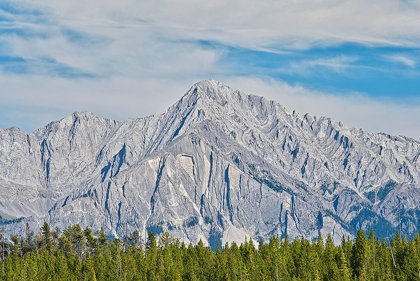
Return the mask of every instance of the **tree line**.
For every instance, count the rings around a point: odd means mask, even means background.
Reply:
[[[108,238],[103,229],[94,232],[88,227],[84,229],[77,224],[69,227],[60,234],[57,229],[52,228],[45,222],[36,236],[27,224],[24,236],[11,235],[8,240],[0,233],[1,280],[226,280],[399,280],[420,280],[420,237],[418,233],[409,239],[397,232],[388,242],[385,238],[379,239],[371,228],[369,235],[363,230],[359,230],[355,239],[343,237],[340,245],[335,245],[330,234],[325,240],[320,236],[313,242],[302,237],[290,241],[287,235],[282,239],[277,236],[272,236],[266,244],[261,239],[257,245],[250,239],[239,245],[235,243],[220,246],[214,251],[200,241],[195,245],[187,245],[174,238],[166,231],[157,238],[151,231],[144,243],[137,230],[121,239]]]

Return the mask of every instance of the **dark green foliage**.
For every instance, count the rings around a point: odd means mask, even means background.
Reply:
[[[214,252],[200,240],[196,245],[181,243],[167,232],[162,233],[158,238],[150,231],[147,241],[143,244],[139,232],[135,231],[122,239],[108,240],[103,229],[94,232],[89,228],[82,229],[79,225],[70,226],[59,235],[59,230],[52,230],[48,224],[44,223],[36,237],[27,225],[24,237],[13,235],[3,245],[3,234],[0,232],[0,253],[1,265],[0,280],[188,280],[341,280],[345,281],[356,280],[420,280],[420,237],[418,233],[410,240],[398,233],[387,243],[386,239],[379,240],[371,229],[369,236],[361,229],[354,241],[344,237],[340,246],[335,246],[330,235],[324,240],[320,235],[317,241],[312,242],[303,238],[298,238],[290,242],[286,234],[283,240],[274,235],[266,244],[261,238],[257,247],[252,240],[248,240],[239,246],[235,243],[218,246]]]

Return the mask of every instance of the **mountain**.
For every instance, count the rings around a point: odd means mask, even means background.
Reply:
[[[339,243],[343,234],[353,236],[358,229],[373,227],[379,235],[391,235],[400,227],[406,233],[412,233],[420,226],[420,142],[406,137],[370,133],[361,129],[351,128],[325,117],[317,117],[290,112],[278,103],[232,89],[213,80],[206,80],[196,84],[175,104],[164,113],[122,122],[100,118],[88,112],[77,112],[61,120],[53,122],[30,134],[15,127],[0,130],[0,212],[2,227],[8,232],[22,232],[27,221],[36,230],[45,221],[62,229],[76,223],[96,229],[103,226],[108,234],[121,237],[137,228],[145,236],[149,229],[157,234],[167,230],[181,240],[195,242],[201,239],[213,247],[217,244],[241,240],[248,237],[265,239],[273,235],[313,238],[331,233],[335,241]]]

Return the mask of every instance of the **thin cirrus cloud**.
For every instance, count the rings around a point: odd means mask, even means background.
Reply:
[[[405,129],[393,123],[403,123],[408,113],[417,118],[416,99],[419,69],[415,58],[420,46],[419,22],[420,3],[416,1],[375,0],[371,1],[354,0],[286,1],[210,1],[197,3],[189,0],[177,1],[92,1],[17,0],[0,2],[0,96],[1,100],[0,127],[19,126],[27,130],[33,130],[53,119],[57,119],[77,110],[91,110],[99,115],[123,120],[128,117],[138,117],[161,111],[174,102],[195,82],[203,79],[214,78],[231,84],[236,88],[287,100],[286,106],[319,115],[327,115],[354,125],[377,131],[388,131],[395,134],[407,134],[419,138],[417,125],[409,122],[412,129]],[[404,114],[389,121],[384,109],[401,110]],[[363,104],[370,104],[369,110],[362,111],[356,101],[361,94],[365,99]],[[303,106],[302,96],[311,99],[311,108]],[[352,110],[341,107],[356,103]],[[403,93],[405,102],[396,102]],[[361,114],[375,117],[361,119]],[[281,90],[288,93],[287,97],[280,95]]]
[[[400,63],[411,68],[412,68],[416,67],[417,63],[415,59],[409,57],[401,54],[394,54],[390,55],[387,55],[383,57],[388,60],[393,62]]]
[[[346,73],[349,69],[353,69],[359,67],[363,67],[353,64],[358,61],[358,57],[354,56],[347,56],[341,55],[336,57],[322,58],[318,58],[311,60],[293,61],[287,69],[283,69],[282,71],[292,74],[308,75],[312,75],[316,72],[323,71],[331,71],[337,73],[342,74]]]

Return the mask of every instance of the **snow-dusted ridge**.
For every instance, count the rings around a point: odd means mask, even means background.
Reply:
[[[19,231],[23,223],[30,222],[35,229],[43,220],[61,228],[77,223],[97,229],[103,225],[108,233],[121,236],[127,231],[141,229],[143,234],[149,229],[158,233],[167,230],[180,239],[196,242],[201,238],[211,245],[244,237],[265,238],[275,234],[284,235],[286,231],[293,237],[300,235],[310,238],[331,233],[337,242],[343,234],[354,234],[357,229],[374,226],[381,235],[390,234],[401,223],[405,232],[411,233],[418,228],[420,212],[420,142],[406,137],[370,133],[361,129],[351,128],[325,117],[302,116],[294,111],[290,112],[276,102],[234,90],[214,80],[206,80],[196,84],[176,103],[164,113],[122,122],[97,117],[89,112],[78,112],[40,128],[33,133],[27,133],[17,128],[0,129],[0,213],[7,231]]]

